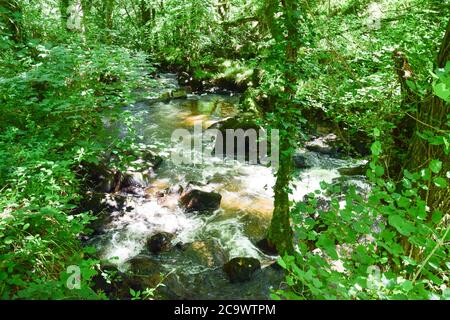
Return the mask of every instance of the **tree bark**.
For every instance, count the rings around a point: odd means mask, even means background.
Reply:
[[[397,50],[393,54],[395,65],[402,91],[403,98],[402,105],[404,108],[416,105],[416,110],[415,114],[410,114],[398,124],[398,128],[393,132],[397,147],[407,153],[402,160],[398,170],[399,176],[402,177],[403,169],[407,169],[411,172],[416,172],[429,167],[430,163],[433,159],[439,159],[442,163],[442,169],[439,175],[447,180],[446,172],[450,170],[450,161],[449,156],[445,154],[443,145],[433,145],[428,141],[420,137],[419,133],[426,131],[432,132],[437,135],[448,132],[447,117],[450,111],[449,104],[444,101],[432,93],[427,98],[423,100],[407,85],[407,80],[414,84],[414,73],[405,55]],[[446,214],[450,209],[450,194],[449,189],[438,188],[431,180],[427,190],[422,191],[422,196],[426,201],[431,213],[435,210],[439,210]],[[449,60],[450,46],[450,19],[435,63],[437,68],[443,68]],[[391,162],[400,159],[394,156]],[[389,166],[396,169],[395,163]]]
[[[140,4],[141,16],[141,25],[144,26],[149,22],[152,21],[152,9],[147,3],[145,0],[141,0]]]
[[[113,29],[113,14],[114,10],[115,2],[114,0],[103,0],[104,20],[104,24],[105,28],[110,30]]]
[[[298,134],[295,131],[296,125],[287,125],[280,133],[280,160],[274,192],[274,211],[268,235],[268,242],[277,249],[278,253],[282,255],[287,254],[293,254],[294,250],[293,243],[293,233],[290,220],[290,202],[289,198],[293,167],[292,158],[292,150],[296,150],[293,142]],[[280,39],[283,43],[285,47],[285,66],[284,79],[285,83],[282,96],[277,105],[278,118],[282,121],[290,122],[295,121],[295,116],[291,115],[292,110],[298,109],[294,102],[296,83],[298,79],[298,75],[295,69],[298,55],[299,23],[298,18],[298,5],[296,0],[282,0],[281,5],[284,17],[284,27],[287,32],[287,37],[280,37],[276,34],[276,39]],[[273,8],[271,3],[268,7]],[[277,33],[277,30],[271,31]]]
[[[280,158],[279,168],[277,172],[276,183],[274,189],[274,210],[267,238],[270,245],[275,248],[280,255],[291,254],[294,252],[293,243],[293,233],[290,220],[290,210],[289,189],[291,180],[292,166],[292,158],[289,156],[285,156],[281,151]],[[280,151],[287,150],[288,146],[286,143],[286,139],[282,139],[280,135]]]
[[[415,131],[411,141],[407,159],[405,166],[409,171],[417,171],[428,167],[432,159],[439,159],[442,163],[442,169],[439,175],[446,179],[446,172],[450,170],[450,160],[449,156],[445,154],[443,145],[434,145],[420,137],[417,132],[432,131],[437,135],[450,129],[447,124],[448,120],[447,117],[450,112],[450,105],[435,95],[433,94],[420,103],[416,115],[413,117],[417,119]],[[429,183],[429,189],[424,195],[431,212],[434,210],[440,210],[445,213],[450,212],[450,188],[439,188],[433,183]],[[436,62],[437,68],[443,68],[449,59],[450,45],[450,20],[449,20],[446,31]]]

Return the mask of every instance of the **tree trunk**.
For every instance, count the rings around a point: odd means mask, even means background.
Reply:
[[[103,0],[104,20],[104,27],[107,29],[112,30],[113,28],[113,14],[115,2],[114,0]]]
[[[280,159],[279,168],[277,172],[276,183],[274,189],[274,210],[267,238],[270,246],[275,248],[280,255],[289,254],[293,254],[293,233],[290,220],[290,210],[289,189],[291,180],[292,164],[292,158],[288,155],[287,157],[282,151],[280,154]],[[280,135],[280,151],[287,150],[286,139],[282,139]]]
[[[417,135],[418,132],[431,131],[438,135],[442,132],[448,131],[450,129],[447,124],[448,120],[447,117],[450,112],[449,104],[433,94],[428,98],[419,104],[417,112],[414,117],[416,121],[415,131],[411,141],[405,166],[409,170],[414,172],[428,167],[432,159],[439,159],[442,163],[442,169],[439,175],[446,179],[446,174],[450,169],[450,161],[449,156],[445,154],[443,145],[433,145]],[[433,183],[429,183],[429,190],[424,194],[431,213],[434,210],[440,210],[445,213],[448,213],[450,209],[450,188],[439,188]],[[443,68],[449,60],[450,44],[450,20],[449,20],[444,38],[436,61],[438,68]]]
[[[151,8],[147,3],[145,0],[141,0],[140,4],[141,16],[141,25],[144,26],[150,21],[152,21],[152,14],[153,12]]]
[[[79,32],[84,32],[84,15],[83,8],[81,0],[72,0],[67,11],[68,14],[66,27],[68,31]]]
[[[275,194],[273,215],[268,235],[268,243],[275,247],[281,255],[294,253],[293,242],[293,233],[290,221],[290,203],[289,198],[293,167],[292,160],[292,154],[296,147],[294,144],[298,135],[296,131],[297,125],[289,125],[290,122],[295,121],[297,114],[293,114],[298,108],[294,102],[296,84],[298,75],[295,69],[298,55],[299,23],[298,18],[298,5],[296,0],[281,0],[284,19],[284,27],[287,32],[287,37],[279,37],[280,35],[275,34],[275,38],[282,42],[285,47],[285,64],[284,81],[285,81],[283,93],[280,97],[276,112],[280,121],[285,123],[284,130],[280,130],[280,160],[274,192]],[[269,8],[274,6],[269,3]],[[277,33],[275,29],[272,32]]]

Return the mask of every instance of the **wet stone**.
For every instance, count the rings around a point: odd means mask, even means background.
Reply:
[[[195,189],[188,191],[183,194],[180,199],[180,203],[184,206],[187,212],[191,212],[195,211],[199,212],[212,211],[219,209],[222,197],[220,194],[213,192],[207,192]]]
[[[129,271],[133,274],[142,275],[149,275],[158,274],[163,271],[162,265],[151,256],[141,254],[132,258],[126,262],[130,267]]]
[[[296,168],[303,169],[307,169],[312,167],[307,163],[307,161],[306,157],[300,154],[295,154],[293,157],[294,164]]]
[[[229,278],[230,282],[234,283],[241,282],[245,282],[251,280],[253,274],[257,271],[261,269],[261,265],[259,259],[242,257],[240,258],[234,258],[224,265],[223,269]]]
[[[156,234],[151,237],[147,240],[147,244],[146,245],[149,251],[154,254],[159,254],[159,253],[168,251],[172,248],[172,244],[171,242],[174,237],[171,233],[162,232],[157,234]]]

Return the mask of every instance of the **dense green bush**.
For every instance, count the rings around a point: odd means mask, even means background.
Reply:
[[[403,179],[398,183],[386,177],[382,161],[382,144],[377,140],[371,147],[373,156],[367,175],[372,187],[368,195],[359,194],[353,186],[348,190],[339,202],[340,186],[322,184],[323,189],[309,195],[308,201],[297,203],[291,213],[299,241],[299,252],[294,256],[286,256],[278,262],[289,272],[286,279],[291,289],[287,291],[280,291],[274,294],[274,298],[305,299],[450,299],[450,290],[448,286],[450,273],[450,229],[448,213],[438,209],[430,211],[422,191],[428,191],[431,183],[442,189],[448,188],[448,180],[438,175],[443,170],[441,160],[431,160],[429,167],[414,174],[405,170]],[[318,206],[320,196],[324,197],[332,195],[329,209]],[[375,130],[375,136],[379,137],[379,130]],[[450,172],[445,172],[448,179]]]
[[[92,253],[92,248],[83,248],[78,237],[86,231],[86,226],[92,219],[87,212],[77,215],[70,214],[80,196],[80,177],[76,176],[76,169],[82,161],[96,162],[101,151],[124,147],[128,141],[118,141],[113,131],[105,129],[102,121],[107,117],[111,121],[124,121],[128,114],[121,112],[121,106],[130,102],[132,90],[146,82],[142,69],[146,64],[144,56],[114,46],[98,45],[89,46],[77,41],[55,46],[30,43],[11,57],[20,61],[20,56],[28,56],[21,51],[36,51],[35,59],[25,61],[12,72],[9,60],[5,59],[0,68],[10,68],[0,79],[0,213],[0,298],[49,298],[56,299],[79,298],[99,298],[89,287],[89,280],[95,273],[95,260],[85,258],[86,253]],[[81,267],[83,283],[82,289],[70,291],[66,288],[67,268],[70,264]]]

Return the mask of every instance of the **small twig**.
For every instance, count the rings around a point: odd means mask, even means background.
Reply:
[[[450,225],[449,225],[446,230],[442,239],[438,240],[436,245],[430,253],[426,258],[422,264],[419,269],[415,274],[412,280],[413,283],[416,283],[415,282],[425,266],[437,250],[439,248],[444,244],[444,240],[445,240],[450,230]]]
[[[447,133],[447,131],[434,127],[426,123],[415,117],[407,112],[406,111],[406,115],[407,115],[413,119],[421,124],[433,129],[436,131],[444,133]]]

